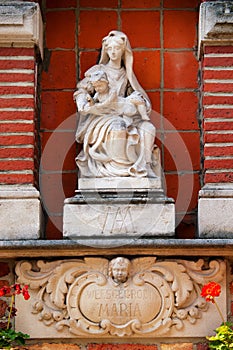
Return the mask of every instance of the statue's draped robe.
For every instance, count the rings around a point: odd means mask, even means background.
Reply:
[[[143,126],[146,122],[142,121],[140,114],[138,112],[130,118],[123,115],[116,111],[110,111],[100,114],[95,114],[87,113],[80,111],[78,125],[76,136],[76,141],[83,144],[83,149],[76,158],[77,164],[81,172],[81,176],[88,177],[131,176],[147,176],[145,156],[145,146],[144,141],[146,136]],[[88,83],[89,76],[96,71],[103,71],[107,74],[110,90],[114,89],[119,97],[126,97],[129,84],[125,70],[123,67],[119,69],[115,69],[103,64],[99,64],[90,68],[85,74],[84,80]],[[85,93],[80,88],[80,101]],[[150,108],[150,102],[146,100],[148,111]],[[76,99],[79,112],[79,99]]]

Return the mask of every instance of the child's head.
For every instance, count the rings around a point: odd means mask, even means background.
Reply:
[[[108,92],[109,88],[109,84],[106,73],[102,71],[97,71],[93,73],[92,73],[90,77],[90,81],[95,90],[99,93],[104,93]]]

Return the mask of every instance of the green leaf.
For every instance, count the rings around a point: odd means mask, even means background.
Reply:
[[[25,343],[25,339],[31,338],[30,337],[30,336],[21,332],[16,332],[12,329],[7,329],[5,330],[0,330],[0,347],[5,348],[9,348],[15,345],[15,344],[20,345],[24,345]]]

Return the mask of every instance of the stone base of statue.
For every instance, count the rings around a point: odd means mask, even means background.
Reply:
[[[74,197],[65,199],[64,212],[64,223],[63,230],[64,238],[74,239],[89,238],[135,238],[143,236],[146,237],[170,237],[174,236],[175,230],[175,206],[173,200],[165,196],[161,186],[161,178],[141,178],[124,177],[120,178],[87,178],[79,179],[79,189]]]

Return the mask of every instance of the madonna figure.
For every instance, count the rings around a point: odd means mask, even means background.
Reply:
[[[133,55],[128,38],[124,33],[117,31],[112,31],[102,40],[102,49],[99,63],[86,71],[85,78],[78,83],[74,96],[79,114],[79,119],[76,137],[76,141],[83,144],[83,149],[76,158],[81,177],[156,177],[153,168],[154,161],[153,156],[155,133],[155,128],[150,121],[151,103],[146,93],[139,83],[133,71]]]

